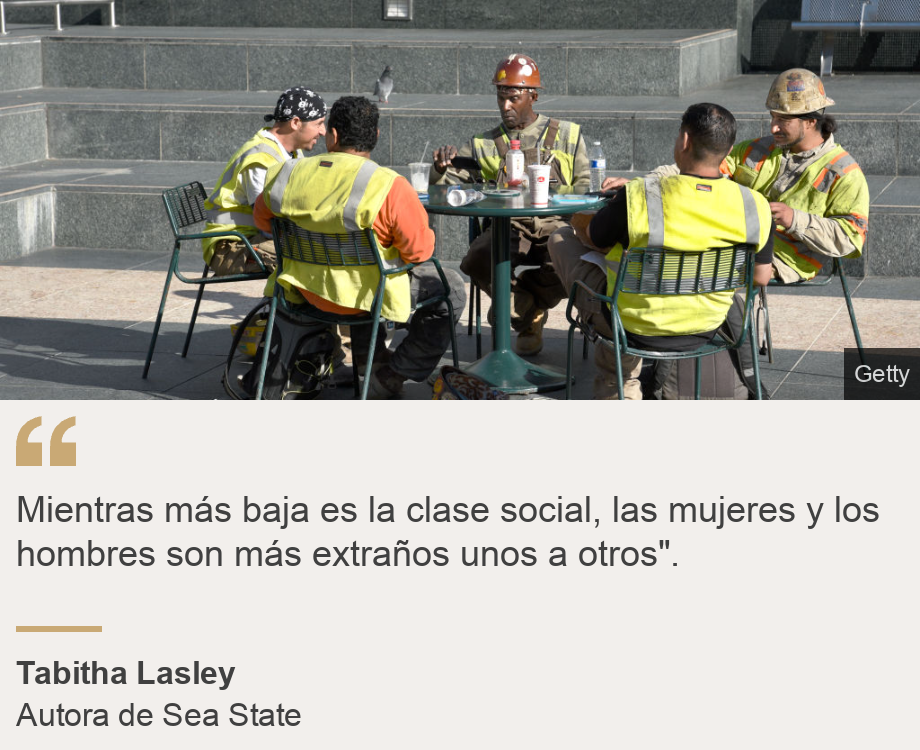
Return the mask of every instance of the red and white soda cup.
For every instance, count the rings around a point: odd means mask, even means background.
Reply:
[[[535,206],[544,206],[548,205],[549,199],[550,165],[530,165],[528,168],[529,173],[531,204]]]

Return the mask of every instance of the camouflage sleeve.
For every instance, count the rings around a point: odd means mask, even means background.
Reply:
[[[448,167],[444,174],[439,174],[433,165],[430,171],[429,180],[429,184],[436,185],[450,185],[479,182],[482,180],[479,171],[470,171]],[[471,139],[458,149],[457,156],[472,158],[473,155]]]

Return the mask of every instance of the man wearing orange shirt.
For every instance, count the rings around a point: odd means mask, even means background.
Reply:
[[[325,135],[328,154],[279,164],[269,169],[264,191],[253,206],[256,226],[270,233],[271,216],[282,216],[309,230],[334,233],[372,227],[384,259],[396,263],[420,263],[432,257],[436,241],[425,210],[407,179],[369,159],[377,142],[379,113],[376,105],[363,97],[342,97],[330,109]],[[446,304],[432,305],[412,313],[415,304],[444,291],[435,268],[426,264],[388,278],[384,293],[382,315],[391,321],[408,323],[408,334],[372,376],[369,393],[378,398],[398,397],[406,380],[422,381],[433,371],[450,344],[450,326],[455,325],[465,306],[464,284],[458,272],[445,269],[455,315],[452,321]],[[312,306],[328,312],[356,314],[369,310],[379,276],[375,267],[332,269],[296,263],[287,265],[276,281],[287,290],[301,294]],[[352,332],[356,348],[365,348],[357,337],[367,327],[355,327]]]

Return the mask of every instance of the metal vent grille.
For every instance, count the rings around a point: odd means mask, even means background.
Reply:
[[[808,18],[803,12],[803,20],[831,22],[859,22],[862,15],[866,21],[885,22],[920,22],[920,0],[850,0],[810,0],[810,8],[803,8],[808,14]],[[867,6],[864,14],[863,5]]]

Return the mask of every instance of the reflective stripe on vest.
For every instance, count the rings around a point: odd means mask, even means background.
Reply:
[[[630,247],[669,247],[694,253],[687,259],[689,264],[698,263],[696,253],[707,248],[747,243],[759,248],[766,243],[771,224],[769,208],[766,198],[730,181],[706,179],[702,185],[691,175],[661,178],[657,174],[627,184],[627,208]],[[677,297],[620,292],[618,307],[623,324],[631,332],[647,336],[695,334],[713,330],[723,322],[733,296],[732,290]],[[622,262],[623,248],[618,244],[607,253],[606,264],[608,271],[607,295],[612,295],[617,278],[627,268]]]
[[[742,159],[744,166],[759,172],[774,146],[774,141],[771,135],[763,138],[757,139],[751,142]]]
[[[216,186],[204,203],[204,211],[207,221],[206,232],[217,232],[228,230],[236,231],[247,237],[253,237],[259,234],[252,215],[253,209],[244,193],[241,176],[247,170],[258,166],[265,169],[287,160],[287,154],[277,142],[265,133],[267,129],[263,128],[239,148],[222,173]],[[203,254],[206,262],[210,262],[217,244],[232,238],[211,237],[202,239]]]
[[[557,121],[558,127],[552,131],[549,118],[535,142],[550,151],[554,156],[553,166],[564,184],[573,184],[575,180],[574,169],[574,157],[580,137],[580,126],[566,121]],[[483,179],[498,179],[501,162],[504,154],[497,144],[501,142],[507,152],[509,136],[501,125],[488,132],[472,138],[471,147],[473,157],[478,163]],[[553,134],[552,148],[547,148],[546,138]]]
[[[269,194],[269,207],[274,214],[280,215],[284,193],[286,189],[292,172],[297,162],[291,159],[283,164],[279,174],[272,185]]]
[[[649,247],[664,247],[665,222],[664,217],[664,206],[661,192],[660,175],[653,173],[644,180],[646,206],[649,227],[648,242]],[[742,186],[738,186],[741,192],[746,228],[746,243],[758,247],[760,243],[760,221],[757,211],[756,202],[752,191]]]
[[[249,156],[259,153],[268,155],[276,158],[278,153],[277,149],[273,148],[267,144],[258,144],[243,153],[226,167],[222,176],[222,180],[214,189],[208,199],[212,203],[216,203],[220,192],[225,186],[237,177],[237,173],[240,167]],[[214,219],[208,218],[216,223],[221,223]],[[209,211],[216,211],[220,209],[212,209]]]
[[[231,224],[240,227],[256,227],[253,215],[241,212],[225,211],[221,209],[211,209],[206,212],[208,221],[215,224]]]
[[[781,202],[795,210],[836,221],[854,248],[851,258],[861,254],[866,237],[869,202],[868,186],[855,159],[840,146],[829,139],[824,152],[796,175],[789,185],[784,182],[791,176],[790,165],[786,163],[787,156],[781,149],[774,146],[757,170],[751,169],[749,162],[752,148],[759,147],[769,139],[760,139],[754,142],[738,144],[731,154],[735,164],[734,180],[773,200]],[[829,257],[810,248],[804,240],[778,229],[775,235],[774,255],[781,261],[792,268],[804,279],[813,278]]]
[[[847,152],[844,151],[826,165],[818,177],[813,183],[813,187],[821,192],[829,193],[833,185],[841,176],[858,167],[856,160]]]
[[[358,208],[365,194],[371,178],[379,166],[368,159],[360,168],[356,177],[350,194],[345,206],[343,214],[343,219],[345,227],[348,231],[356,231],[361,228],[357,222],[357,214]]]
[[[278,164],[269,170],[265,191],[273,214],[286,217],[304,229],[331,234],[372,229],[377,216],[398,174],[360,156],[339,152]],[[326,266],[286,260],[278,282],[288,289],[304,289],[340,306],[371,311],[375,291],[380,283],[380,275],[376,264],[356,266]],[[409,277],[406,273],[397,273],[386,278],[381,314],[386,318],[401,322],[407,320],[411,312]],[[397,248],[380,246],[380,255],[383,268],[394,269],[403,265]]]

